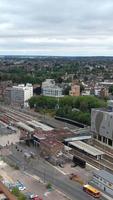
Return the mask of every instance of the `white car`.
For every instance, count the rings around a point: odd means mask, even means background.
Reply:
[[[29,194],[30,199],[37,198],[39,196],[31,193],[30,196]]]
[[[17,181],[16,186],[20,191],[22,191],[26,189],[26,187],[19,181]]]

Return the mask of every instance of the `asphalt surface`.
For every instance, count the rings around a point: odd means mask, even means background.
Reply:
[[[81,186],[77,183],[73,181],[69,180],[69,177],[65,176],[50,164],[46,161],[39,157],[35,159],[31,159],[29,162],[25,160],[23,155],[22,152],[19,152],[15,150],[15,147],[13,147],[13,154],[8,156],[9,161],[14,162],[12,163],[17,163],[22,171],[26,171],[27,173],[34,174],[40,177],[43,181],[44,182],[50,182],[58,189],[64,193],[73,200],[94,200],[94,198],[83,191]],[[104,200],[103,196],[100,200]]]

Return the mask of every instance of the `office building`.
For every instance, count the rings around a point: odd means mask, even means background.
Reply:
[[[105,109],[101,108],[103,109],[98,108],[96,109],[92,109],[91,114],[91,132],[93,133],[93,137],[98,140],[102,143],[107,145],[113,147],[113,101],[108,101],[108,108]]]
[[[28,106],[28,101],[27,103],[28,99],[30,99],[33,95],[33,86],[30,84],[26,84],[26,86],[23,84],[21,84],[17,86],[13,86],[12,88],[6,88],[5,94],[4,97],[6,103],[13,105],[21,106],[26,107]]]
[[[43,96],[58,97],[63,97],[63,89],[56,85],[54,79],[46,79],[46,81],[42,83],[42,94]]]

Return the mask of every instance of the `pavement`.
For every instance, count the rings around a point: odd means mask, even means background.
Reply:
[[[40,157],[38,157],[35,159],[33,159],[29,162],[26,161],[22,155],[22,153],[15,150],[15,147],[13,147],[13,154],[7,157],[11,162],[16,163],[19,165],[22,174],[23,172],[23,171],[34,176],[35,175],[36,177],[40,177],[40,178],[44,183],[48,183],[49,182],[59,191],[64,194],[72,200],[93,200],[92,196],[89,195],[82,190],[82,186],[78,183],[70,180],[68,176],[62,173],[61,172],[62,169],[58,170],[49,163]]]

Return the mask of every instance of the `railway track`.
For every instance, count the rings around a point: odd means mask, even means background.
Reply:
[[[91,156],[85,155],[85,154],[80,152],[76,150],[72,150],[72,154],[75,155],[76,155],[80,158],[81,158],[86,161],[86,162],[99,169],[103,169],[109,171],[111,173],[113,173],[113,164],[108,162],[105,160],[99,160],[99,161],[94,158],[90,157]]]

